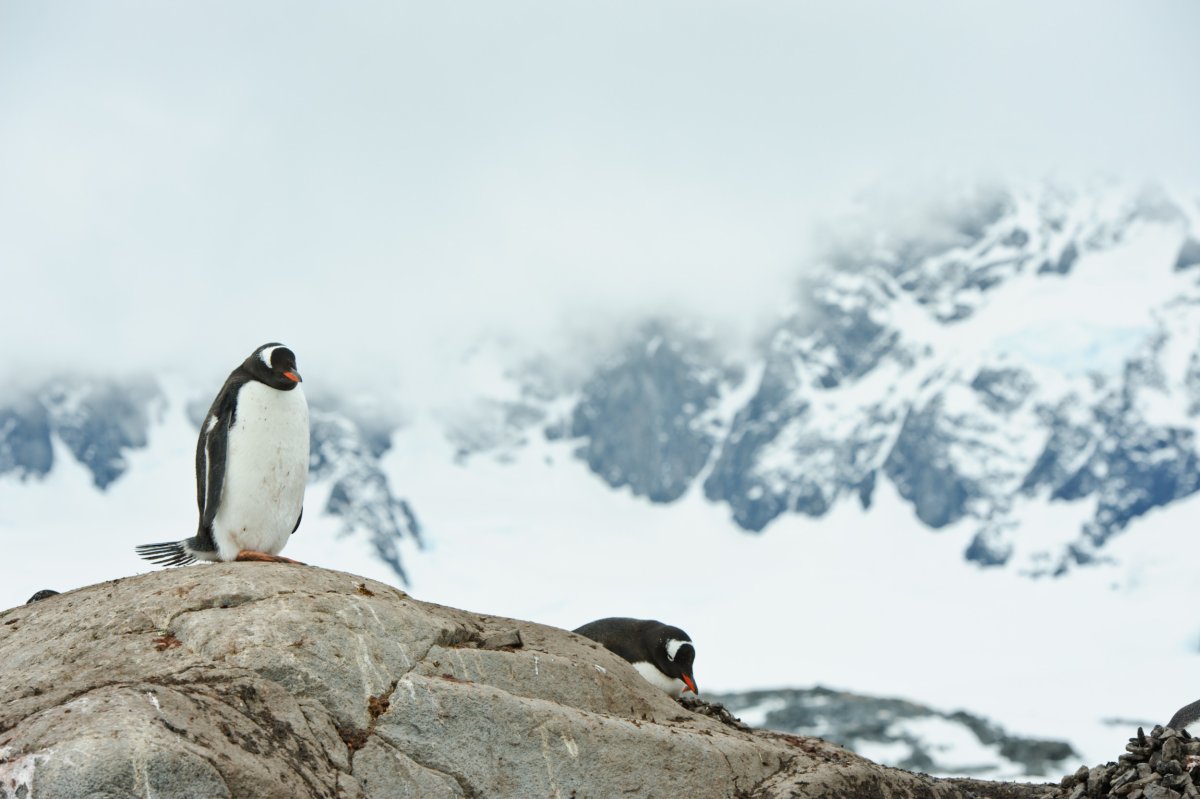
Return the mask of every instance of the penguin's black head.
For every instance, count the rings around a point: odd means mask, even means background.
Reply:
[[[687,633],[677,627],[663,625],[654,632],[655,639],[652,646],[655,667],[670,678],[681,680],[687,686],[683,690],[698,693],[693,671],[695,652],[694,645]]]
[[[261,346],[245,360],[243,366],[255,379],[275,389],[286,391],[294,389],[302,380],[297,369],[295,355],[291,350],[279,343],[269,343]]]

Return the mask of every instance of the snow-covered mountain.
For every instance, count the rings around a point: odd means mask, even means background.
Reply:
[[[658,503],[672,503],[697,484],[745,530],[758,532],[787,512],[820,517],[841,501],[870,505],[878,481],[888,480],[931,530],[968,518],[977,530],[963,556],[983,566],[1011,565],[1032,575],[1055,574],[1103,556],[1104,543],[1148,511],[1200,489],[1196,442],[1200,406],[1200,209],[1157,190],[1100,189],[1078,194],[1041,186],[1032,192],[978,192],[918,229],[842,238],[804,278],[794,310],[771,327],[757,353],[734,357],[698,326],[664,318],[640,323],[602,362],[570,379],[547,380],[547,362],[510,367],[504,396],[480,396],[470,413],[447,416],[446,431],[462,461],[488,452],[503,456],[533,438],[566,439],[600,480]],[[100,491],[122,477],[128,451],[147,445],[161,387],[144,378],[58,379],[0,400],[0,475],[37,480],[53,468],[52,436],[90,470]],[[389,446],[390,428],[369,430],[332,407],[313,416],[313,480],[333,483],[326,511],[345,520],[344,533],[363,532],[403,580],[396,540],[421,535],[416,515],[376,465]],[[1091,509],[1085,523],[1052,537],[1021,527],[1021,507],[1045,502],[1084,503]],[[192,397],[189,413],[202,414],[204,399]]]
[[[373,410],[323,391],[312,395],[312,471],[304,521],[286,554],[408,585],[423,598],[570,627],[603,615],[662,616],[703,641],[697,667],[724,691],[816,683],[980,712],[1011,730],[1013,740],[1067,739],[1086,763],[1110,758],[1128,730],[1111,731],[1102,718],[1164,716],[1196,696],[1183,677],[1195,668],[1197,625],[1142,626],[1188,600],[1187,560],[1195,555],[1200,411],[1200,202],[1161,191],[1107,187],[1076,191],[1038,188],[974,192],[917,221],[833,235],[821,258],[804,268],[790,310],[768,319],[755,347],[731,347],[699,321],[660,316],[602,338],[603,357],[567,359],[532,350],[499,359],[485,346],[473,358],[492,377],[460,408],[401,409],[382,396]],[[133,544],[190,536],[196,523],[192,468],[197,424],[214,390],[141,376],[63,376],[0,390],[0,531],[9,564],[0,605],[16,604],[41,587],[64,589],[148,567],[132,555]],[[1072,680],[1085,670],[1118,684],[1148,658],[1164,675],[1155,685],[1140,681],[1103,708]],[[982,742],[996,773],[1016,773],[994,743]]]
[[[105,491],[129,470],[131,452],[146,448],[168,412],[170,403],[162,387],[148,377],[104,379],[62,376],[24,390],[10,392],[0,404],[0,477],[24,482],[44,479],[67,452],[87,471],[96,490]],[[361,536],[401,582],[407,580],[399,551],[400,541],[420,542],[421,525],[409,504],[395,494],[378,461],[390,446],[390,430],[335,403],[331,406],[315,405],[310,412],[311,436],[310,483],[329,493],[320,511],[338,522],[338,537]],[[176,411],[185,415],[197,432],[211,398],[180,395],[173,397]],[[188,529],[181,537],[195,533]]]
[[[155,409],[163,400],[160,388],[149,378],[100,380],[63,377],[48,381],[34,390],[9,394],[0,406],[0,474],[25,480],[45,477],[54,466],[55,457],[51,439],[59,440],[80,463],[90,471],[96,488],[103,491],[129,468],[125,456],[129,450],[146,447]]]
[[[777,322],[754,358],[738,363],[702,332],[664,320],[647,323],[579,385],[556,416],[532,391],[503,407],[510,426],[578,442],[576,452],[602,480],[658,502],[673,502],[698,483],[710,501],[726,504],[738,526],[756,533],[787,512],[822,517],[838,502],[855,501],[869,508],[877,483],[887,479],[931,530],[969,519],[976,531],[963,556],[983,566],[1012,566],[1029,575],[1058,574],[1102,556],[1105,542],[1148,511],[1192,494],[1200,487],[1196,448],[1200,400],[1200,232],[1196,202],[1176,201],[1160,190],[1125,191],[1109,188],[1079,195],[1042,187],[1032,192],[982,193],[919,230],[842,240],[806,278],[795,311]],[[1051,536],[1021,526],[1021,507],[1049,502],[1087,504],[1087,521]],[[528,435],[491,436],[494,447]]]

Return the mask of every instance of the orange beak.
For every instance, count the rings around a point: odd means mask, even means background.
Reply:
[[[684,674],[680,678],[685,682],[686,686],[685,692],[689,689],[694,694],[698,694],[698,689],[694,680],[689,674]]]
[[[296,372],[287,371],[282,373],[285,377],[294,382],[301,382],[301,378]]]

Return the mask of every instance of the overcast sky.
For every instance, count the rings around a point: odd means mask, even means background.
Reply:
[[[1102,174],[1200,187],[1200,4],[1193,2],[724,2],[232,2],[0,2],[0,371],[34,363],[75,363],[102,370],[141,364],[224,372],[264,340],[280,339],[296,349],[306,379],[385,380],[418,392],[437,384],[447,361],[476,337],[502,331],[546,336],[565,320],[620,319],[670,305],[742,323],[770,313],[800,267],[811,229],[871,184],[914,185],[942,176],[979,175],[1001,179]]]

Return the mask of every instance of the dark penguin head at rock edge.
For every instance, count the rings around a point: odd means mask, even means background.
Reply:
[[[596,641],[626,660],[648,681],[672,696],[678,696],[685,691],[699,693],[693,673],[695,654],[695,647],[689,635],[679,628],[653,620],[614,617],[594,621],[577,628],[574,632]]]

